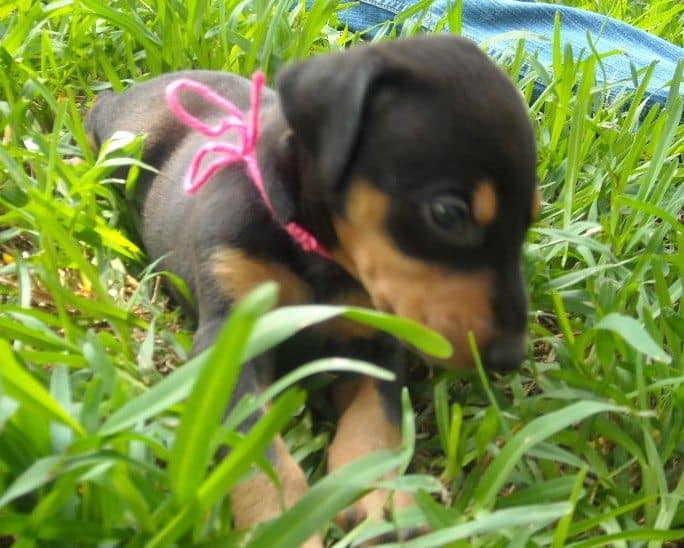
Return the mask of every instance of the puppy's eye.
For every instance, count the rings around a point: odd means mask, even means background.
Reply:
[[[470,217],[470,209],[468,204],[461,198],[453,194],[440,194],[428,202],[424,205],[424,213],[429,224],[441,231],[453,233],[463,229]]]

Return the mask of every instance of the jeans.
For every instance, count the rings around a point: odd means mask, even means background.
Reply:
[[[610,85],[612,95],[634,88],[632,69],[642,70],[655,61],[656,65],[647,89],[647,102],[664,103],[668,96],[671,80],[678,62],[684,58],[684,49],[639,29],[606,16],[570,7],[540,3],[530,0],[462,0],[462,34],[479,43],[497,37],[488,47],[493,54],[500,54],[517,47],[520,31],[525,32],[526,50],[536,55],[541,64],[547,67],[552,65],[554,21],[557,12],[560,16],[562,49],[571,44],[575,59],[592,53],[587,34],[591,35],[593,46],[600,53],[617,52],[603,58],[596,74],[597,83]],[[337,16],[355,32],[370,29],[369,34],[373,35],[381,23],[394,19],[397,14],[416,4],[416,0],[360,0],[359,4],[339,12]],[[456,1],[434,0],[425,13],[418,14],[422,26],[427,30],[434,30],[447,11],[448,6]],[[518,36],[501,37],[516,30]],[[680,86],[680,93],[684,93],[684,86]]]

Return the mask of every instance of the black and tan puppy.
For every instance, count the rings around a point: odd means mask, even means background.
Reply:
[[[520,268],[521,246],[535,210],[535,144],[525,105],[512,83],[473,43],[456,37],[432,36],[359,47],[343,53],[317,57],[285,69],[278,78],[277,91],[266,90],[261,113],[262,132],[257,155],[278,220],[272,218],[240,164],[222,170],[196,195],[190,198],[180,189],[191,159],[206,138],[183,125],[166,109],[164,87],[180,75],[204,82],[245,110],[249,108],[250,82],[232,74],[202,71],[169,74],[138,85],[123,94],[102,96],[88,118],[88,128],[98,146],[118,130],[146,133],[144,161],[159,169],[159,174],[143,173],[139,182],[143,241],[152,260],[164,256],[163,267],[182,277],[195,295],[197,326],[194,353],[210,345],[235,300],[268,278],[281,282],[280,304],[319,303],[365,304],[417,320],[447,336],[456,351],[445,367],[466,368],[472,364],[466,333],[473,330],[488,368],[501,371],[518,366],[525,349],[526,299]],[[264,380],[310,358],[333,354],[367,359],[397,372],[397,382],[384,384],[365,379],[345,379],[334,394],[340,422],[328,455],[331,471],[362,455],[399,444],[399,395],[405,360],[399,345],[390,338],[338,321],[334,326],[315,328],[243,368],[239,391],[258,391]],[[245,526],[270,518],[281,510],[276,488],[263,476],[256,476],[231,493],[237,526]],[[289,505],[306,490],[306,479],[279,439],[272,453]],[[302,250],[281,227],[292,219],[309,230],[332,252],[332,261]],[[340,521],[348,526],[366,517],[382,516],[385,494],[371,493],[345,512]],[[186,109],[209,123],[222,114],[194,96],[183,97]]]

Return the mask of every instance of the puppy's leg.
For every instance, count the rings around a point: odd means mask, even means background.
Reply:
[[[308,490],[308,482],[303,472],[296,461],[289,452],[283,440],[279,435],[274,441],[270,456],[280,483],[282,491],[264,474],[260,472],[236,486],[230,493],[235,528],[239,529],[252,526],[275,517],[295,504]],[[305,546],[309,547],[322,546],[320,537],[316,536],[308,541]]]
[[[235,486],[229,495],[235,529],[240,529],[250,527],[273,518],[292,506],[308,491],[308,481],[300,466],[289,452],[283,438],[277,436],[268,452],[267,456],[277,474],[280,486],[276,485],[270,478],[260,471]],[[244,364],[228,411],[244,394],[251,393],[256,394],[261,391],[271,373],[272,365],[272,356],[267,353]],[[223,318],[200,324],[195,336],[193,353],[199,353],[213,343],[223,324]],[[264,413],[259,411],[241,424],[239,430],[248,431]],[[303,544],[304,548],[322,548],[323,544],[320,536],[316,535]]]
[[[368,377],[360,377],[352,380],[342,381],[334,390],[335,405],[339,415],[337,431],[329,451],[328,468],[330,473],[359,458],[381,450],[398,448],[401,442],[400,415],[400,390],[401,386],[398,382],[384,383]],[[381,520],[391,505],[395,509],[413,505],[413,499],[408,493],[396,492],[392,498],[387,490],[375,490],[365,496],[337,516],[336,523],[345,530],[351,529],[365,519]]]
[[[235,486],[230,493],[233,521],[236,529],[241,529],[253,526],[276,517],[283,512],[294,505],[308,490],[308,480],[298,463],[290,453],[282,437],[278,434],[269,450],[267,456],[277,474],[279,487],[267,475],[260,471]],[[323,544],[319,535],[315,535],[302,545],[306,548],[322,548]],[[253,360],[244,365],[249,370],[258,365],[258,360]],[[253,424],[260,417],[254,416],[246,423]],[[250,428],[243,423],[242,427]]]

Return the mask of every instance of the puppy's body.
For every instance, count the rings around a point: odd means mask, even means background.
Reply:
[[[139,182],[143,241],[152,260],[164,256],[162,266],[185,279],[195,297],[198,326],[194,353],[212,343],[234,300],[268,278],[281,282],[281,304],[332,302],[371,305],[422,321],[446,335],[456,349],[450,367],[467,366],[471,362],[466,333],[473,330],[489,367],[508,370],[522,359],[526,318],[525,295],[520,274],[520,248],[534,211],[535,147],[525,107],[510,81],[468,40],[442,36],[386,43],[313,59],[285,70],[279,79],[278,94],[266,89],[261,110],[262,133],[256,154],[277,218],[272,217],[240,164],[219,171],[194,198],[184,194],[181,187],[192,157],[206,138],[183,125],[166,109],[164,87],[180,76],[204,82],[245,111],[249,108],[249,82],[231,74],[203,71],[169,74],[139,85],[120,96],[108,95],[100,99],[88,119],[88,128],[98,145],[118,130],[147,133],[143,160],[160,170],[159,174],[143,173]],[[259,390],[258,372],[276,372],[309,359],[332,354],[369,359],[396,372],[398,381],[380,385],[364,379],[345,383],[334,400],[341,415],[338,432],[329,452],[331,470],[365,454],[398,443],[398,396],[405,363],[398,345],[387,337],[339,322],[310,331],[246,367],[238,385],[241,391]],[[332,252],[333,261],[302,250],[282,228],[292,219],[310,231]],[[246,525],[272,516],[278,508],[255,510],[248,487],[234,492],[238,523]],[[376,493],[361,500],[347,516],[353,523],[366,516],[381,517],[384,498]],[[208,123],[217,122],[222,113],[195,97],[182,96],[186,110]],[[301,493],[301,477],[296,474],[290,497],[293,501]],[[283,456],[288,468],[291,477],[294,464]],[[273,487],[261,482],[261,493]]]
[[[195,297],[196,307],[189,307],[188,312],[195,316],[201,329],[213,319],[223,323],[233,300],[266,279],[253,279],[261,274],[272,274],[277,281],[290,283],[281,289],[281,300],[288,304],[307,302],[345,302],[349,295],[357,296],[363,288],[336,263],[302,250],[283,230],[284,220],[293,217],[296,181],[287,178],[285,172],[294,168],[279,156],[288,147],[289,129],[277,104],[277,97],[273,90],[265,87],[262,103],[262,122],[264,126],[258,148],[258,155],[267,191],[281,221],[272,217],[241,164],[221,171],[209,180],[197,197],[190,197],[181,188],[192,157],[207,138],[178,121],[169,111],[164,98],[165,86],[179,78],[189,78],[206,84],[245,111],[249,109],[250,81],[234,74],[209,71],[185,71],[165,75],[135,86],[122,95],[104,95],[88,116],[88,127],[98,146],[117,131],[146,134],[143,160],[159,170],[159,174],[143,171],[138,179],[136,200],[141,214],[141,236],[149,257],[155,260],[163,257],[160,267],[181,276]],[[187,95],[183,101],[188,110],[208,123],[217,123],[224,114],[192,95]],[[192,352],[201,351],[213,339],[199,337]]]

